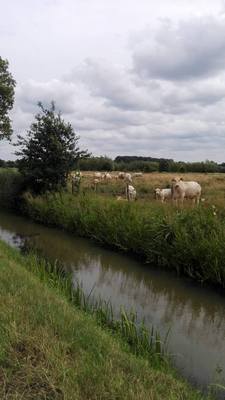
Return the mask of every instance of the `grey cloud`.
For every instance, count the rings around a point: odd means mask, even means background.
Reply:
[[[117,65],[110,65],[104,60],[96,62],[96,61],[88,59],[64,79],[82,82],[89,90],[92,96],[95,96],[104,99],[106,105],[116,107],[125,110],[140,110],[152,108],[153,109],[159,108],[159,104],[155,96],[154,100],[152,94],[153,90],[158,89],[158,85],[155,84],[154,88],[152,86],[152,92],[145,90],[137,85],[134,78],[127,69]]]
[[[73,98],[76,94],[76,91],[72,83],[68,83],[55,79],[52,80],[47,82],[35,82],[34,80],[30,80],[22,85],[18,88],[16,93],[17,103],[19,103],[22,110],[26,112],[35,112],[37,109],[37,103],[40,101],[46,105],[51,103],[51,101],[55,101],[57,108],[66,114],[73,112],[73,107],[70,105],[73,104]]]
[[[139,74],[144,78],[155,78],[169,80],[183,80],[208,76],[212,75],[224,68],[225,56],[225,20],[223,16],[214,17],[212,16],[202,16],[189,19],[185,21],[181,21],[176,25],[169,21],[161,22],[161,26],[155,33],[149,29],[144,31],[142,37],[139,35],[138,39],[134,45],[134,52],[133,57],[134,67],[134,71]]]
[[[223,148],[225,147],[224,122],[221,116],[225,105],[224,92],[225,80],[222,75],[215,78],[186,83],[173,82],[156,80],[140,79],[123,67],[115,66],[107,67],[105,62],[90,61],[74,69],[73,73],[60,79],[43,82],[29,81],[17,87],[17,101],[12,115],[16,134],[26,132],[37,111],[36,104],[38,100],[48,103],[52,100],[56,100],[56,104],[63,114],[65,120],[71,122],[75,130],[81,137],[81,145],[97,155],[106,154],[113,156],[120,154],[135,154],[189,160],[199,159],[198,154],[205,158],[213,158],[212,154],[216,155],[215,160],[223,160]],[[4,148],[0,149],[0,159],[3,152],[9,154],[9,144]],[[132,97],[132,105],[128,103],[126,97],[126,88],[128,88],[127,97]]]

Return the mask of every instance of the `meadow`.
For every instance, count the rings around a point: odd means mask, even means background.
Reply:
[[[155,172],[151,173],[146,173],[141,177],[133,177],[132,185],[136,188],[138,200],[146,200],[155,201],[154,188],[166,188],[171,186],[171,180],[175,177],[181,177],[186,181],[196,181],[201,184],[202,190],[202,197],[208,205],[214,205],[224,207],[225,203],[225,173],[185,173],[181,174],[175,173],[162,173]],[[113,179],[110,181],[102,180],[97,186],[97,193],[110,196],[125,196],[125,185],[123,180],[117,179]],[[93,180],[94,172],[82,172],[82,179],[81,190],[86,191],[90,191],[93,186]],[[112,177],[116,176],[117,172],[111,173]],[[190,204],[187,200],[186,205]]]

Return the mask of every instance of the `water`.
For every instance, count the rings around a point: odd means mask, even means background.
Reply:
[[[43,255],[52,261],[57,259],[63,264],[66,270],[72,273],[74,282],[82,281],[84,290],[88,295],[94,287],[94,295],[111,301],[115,312],[119,311],[121,305],[128,309],[136,310],[139,318],[144,318],[147,326],[153,325],[160,333],[163,338],[170,328],[168,349],[172,356],[175,365],[183,375],[200,388],[206,389],[209,384],[219,382],[224,384],[225,380],[225,296],[215,290],[206,289],[183,278],[179,278],[171,273],[151,268],[126,256],[98,247],[90,241],[78,238],[56,229],[49,228],[36,224],[25,218],[6,213],[0,212],[0,237],[14,247],[21,247],[27,238],[32,246],[40,250]]]

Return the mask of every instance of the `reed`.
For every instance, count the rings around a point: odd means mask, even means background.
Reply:
[[[29,253],[25,259],[26,267],[32,272],[39,277],[42,282],[47,283],[48,286],[58,290],[60,294],[65,296],[68,301],[82,311],[93,316],[99,325],[109,330],[115,335],[121,338],[128,344],[130,349],[135,355],[144,357],[150,360],[156,365],[163,363],[168,363],[169,358],[167,352],[167,334],[165,340],[161,340],[160,335],[153,326],[149,331],[142,320],[141,325],[138,321],[136,313],[132,312],[128,312],[122,307],[120,311],[119,316],[115,317],[111,303],[105,301],[100,298],[96,299],[94,295],[94,290],[87,295],[83,292],[82,283],[77,282],[74,286],[70,277],[65,273],[63,268],[58,262],[52,263],[40,257],[34,253]]]
[[[225,288],[225,214],[223,209],[202,205],[196,208],[177,209],[169,205],[163,206],[155,202],[137,202],[133,203],[122,202],[96,195],[85,195],[73,196],[67,193],[55,193],[37,197],[26,194],[24,198],[24,212],[36,221],[46,224],[60,227],[81,236],[93,239],[99,243],[121,251],[130,252],[149,264],[175,271],[179,274],[185,275],[201,283],[216,285]]]

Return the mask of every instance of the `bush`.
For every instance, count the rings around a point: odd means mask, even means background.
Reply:
[[[12,168],[10,169],[3,168],[5,169],[0,169],[0,205],[7,208],[16,208],[18,204],[18,198],[22,192],[24,184],[24,183],[23,179],[21,175],[17,170]]]

